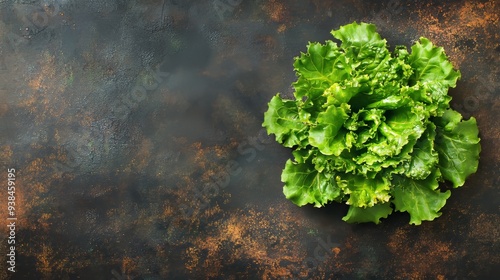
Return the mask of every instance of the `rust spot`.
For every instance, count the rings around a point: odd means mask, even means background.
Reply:
[[[275,22],[281,23],[286,21],[289,16],[286,6],[287,4],[280,2],[282,1],[276,0],[270,0],[270,1],[266,3],[265,8],[264,8],[268,15],[271,20]]]

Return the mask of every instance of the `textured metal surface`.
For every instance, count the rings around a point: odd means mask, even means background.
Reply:
[[[500,273],[499,184],[500,34],[499,1],[341,1],[224,0],[212,1],[79,1],[73,0],[18,1],[0,0],[0,147],[2,184],[6,183],[7,168],[16,168],[17,190],[16,273],[8,273],[6,261],[0,262],[0,278],[25,279],[402,279],[483,279]],[[410,45],[422,35],[444,48],[455,66],[463,73],[457,88],[451,90],[452,106],[467,117],[476,116],[483,144],[479,169],[462,188],[455,190],[437,220],[417,226],[409,226],[406,213],[394,213],[380,225],[350,225],[340,221],[347,208],[335,204],[322,209],[297,207],[283,197],[280,173],[291,151],[280,146],[260,128],[268,100],[278,92],[291,97],[291,83],[295,80],[291,59],[305,49],[306,42],[330,39],[330,30],[353,21],[373,22],[391,45]],[[0,196],[1,221],[7,220],[7,194],[3,187]],[[2,225],[0,255],[8,254],[7,229]]]

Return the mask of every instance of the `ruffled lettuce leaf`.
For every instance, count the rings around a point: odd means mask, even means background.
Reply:
[[[390,58],[390,54],[386,46],[386,40],[381,38],[381,36],[376,32],[376,28],[374,25],[353,23],[353,24],[342,26],[338,30],[330,32],[333,36],[341,41],[341,47],[345,53],[345,60],[350,63],[350,68],[358,71],[374,73],[378,70],[382,70],[386,67],[389,67],[388,61]]]
[[[390,202],[386,202],[388,203],[383,203],[374,205],[373,207],[369,207],[365,208],[361,207],[350,206],[348,211],[346,215],[341,219],[349,223],[359,223],[372,222],[379,225],[381,218],[386,218],[392,213],[393,209]]]
[[[264,121],[263,125],[267,127],[268,134],[275,134],[277,141],[281,143],[286,147],[292,147],[301,143],[301,132],[305,129],[299,118],[297,104],[291,100],[283,100],[279,95],[275,95],[268,104],[269,108],[264,117]]]
[[[285,183],[284,190],[285,197],[295,203],[296,205],[301,206],[308,204],[312,204],[316,207],[321,207],[333,200],[335,200],[342,196],[336,181],[327,173],[318,172],[310,162],[298,163],[288,160],[285,165],[285,168],[280,179]]]
[[[364,47],[369,46],[376,46],[379,48],[385,48],[386,44],[386,40],[382,39],[380,35],[376,31],[376,26],[372,24],[358,23],[354,22],[354,23],[342,26],[337,30],[332,30],[331,34],[342,42],[342,48],[347,49],[351,48],[360,50]]]
[[[412,77],[413,82],[421,81],[422,82],[439,82],[444,87],[455,87],[457,81],[461,76],[460,72],[455,70],[452,64],[448,59],[442,47],[435,47],[427,38],[421,37],[419,42],[413,45],[411,54],[409,57],[409,63],[414,70],[414,77]]]
[[[395,211],[406,212],[410,213],[410,224],[420,225],[422,221],[431,221],[440,216],[441,214],[439,211],[445,204],[451,194],[450,190],[443,192],[438,190],[440,174],[439,169],[436,169],[433,174],[422,180],[416,180],[403,176],[397,175],[393,177],[393,181],[394,186],[392,190],[393,200],[391,201],[395,204]]]
[[[305,78],[313,84],[330,84],[347,78],[350,76],[351,66],[346,60],[346,56],[340,55],[342,51],[338,48],[337,44],[332,41],[327,41],[324,45],[320,43],[309,43],[307,53],[301,53],[300,57],[296,57],[294,64],[295,69],[301,77]]]
[[[378,130],[379,134],[379,141],[372,144],[368,144],[367,147],[368,151],[375,155],[382,156],[393,156],[399,154],[405,145],[412,139],[419,138],[425,129],[423,117],[408,107],[403,107],[386,113],[386,121],[381,124]]]
[[[450,109],[444,113],[444,115],[436,121],[437,126],[436,148],[439,153],[439,167],[444,179],[451,181],[455,188],[462,186],[465,182],[466,178],[477,171],[479,159],[479,154],[481,150],[480,139],[478,136],[478,129],[475,118],[471,117],[468,121],[462,121],[462,116],[457,112]]]
[[[338,107],[331,105],[323,112],[318,115],[317,124],[309,129],[309,143],[313,146],[318,148],[323,154],[328,155],[334,154],[339,156],[343,148],[338,146],[346,142],[340,137],[336,137],[344,122],[348,118],[349,108],[344,102],[343,106]]]
[[[368,178],[361,175],[345,174],[347,175],[342,175],[343,183],[341,187],[344,193],[348,195],[348,198],[346,204],[358,207],[371,207],[378,203],[388,202],[390,198],[390,182],[385,177],[379,176],[375,178]]]
[[[432,123],[429,122],[426,130],[422,137],[418,139],[413,148],[411,155],[410,160],[405,171],[405,175],[410,178],[418,180],[424,179],[428,176],[435,170],[437,165],[439,161],[439,156],[438,152],[434,148],[434,141],[436,134],[435,130],[436,126]]]

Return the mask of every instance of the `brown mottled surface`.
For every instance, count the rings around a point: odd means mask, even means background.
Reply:
[[[0,262],[0,279],[300,279],[483,279],[500,274],[499,190],[500,18],[499,1],[368,1],[357,0],[315,1],[262,0],[258,1],[92,1],[60,0],[58,7],[44,5],[55,1],[5,1],[0,2],[0,160],[2,184],[6,183],[7,168],[16,168],[17,257],[15,274],[8,272],[5,261]],[[291,97],[292,58],[305,49],[306,42],[330,39],[330,30],[353,21],[373,22],[391,45],[408,45],[423,35],[445,49],[451,61],[463,72],[458,86],[451,90],[453,108],[477,119],[482,140],[482,151],[479,169],[462,188],[454,190],[439,219],[410,227],[408,215],[396,212],[380,225],[350,225],[340,221],[347,207],[335,204],[321,209],[297,207],[283,197],[280,173],[290,153],[260,129],[267,102],[278,92]],[[0,192],[0,218],[6,223],[7,191]],[[7,255],[6,226],[1,226],[0,254]],[[143,96],[133,89],[138,85],[147,88]]]

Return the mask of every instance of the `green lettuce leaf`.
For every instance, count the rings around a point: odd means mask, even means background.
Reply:
[[[467,177],[477,171],[479,159],[479,154],[481,150],[480,139],[478,136],[478,129],[475,118],[471,117],[468,121],[462,121],[462,116],[457,111],[449,110],[444,113],[444,115],[436,121],[438,126],[436,140],[436,148],[439,153],[439,168],[445,179],[451,181],[455,188],[463,185]]]
[[[350,66],[345,59],[346,57],[340,55],[340,51],[336,43],[328,40],[324,45],[317,43],[310,43],[308,46],[308,53],[302,53],[300,57],[296,58],[294,64],[295,69],[301,77],[303,77],[315,84],[334,83],[342,80],[346,78],[350,75]]]
[[[449,189],[445,192],[438,191],[438,179],[441,175],[438,169],[434,173],[423,180],[417,180],[411,179],[405,176],[396,175],[393,179],[394,186],[392,191],[393,199],[392,201],[395,206],[395,210],[402,212],[408,212],[410,215],[410,224],[420,225],[422,221],[431,221],[440,216],[441,214],[439,211],[445,204],[451,193]]]
[[[359,223],[372,222],[379,225],[381,218],[387,218],[391,214],[393,210],[390,202],[385,203],[377,204],[372,207],[365,208],[350,206],[348,211],[346,215],[341,219],[349,223]]]
[[[379,156],[393,156],[399,154],[404,146],[412,139],[419,138],[425,130],[424,121],[421,116],[413,112],[412,108],[407,107],[403,107],[396,110],[393,110],[386,114],[386,122],[381,124],[379,128],[380,141],[367,145],[368,151]]]
[[[299,118],[297,105],[294,101],[288,100],[282,100],[280,96],[276,95],[271,100],[268,105],[269,107],[268,111],[264,115],[264,121],[263,125],[267,128],[268,134],[276,134],[276,140],[281,143],[286,147],[291,147],[300,144],[300,131],[304,129],[304,125]]]
[[[341,195],[340,189],[334,179],[326,173],[322,173],[315,170],[313,165],[309,163],[295,163],[291,160],[287,160],[281,179],[285,183],[284,190],[285,197],[295,203],[296,205],[301,206],[308,204],[312,204],[316,207],[320,207],[333,200],[338,199]]]
[[[318,115],[317,121],[317,125],[309,129],[309,141],[311,145],[318,148],[323,154],[328,155],[334,154],[339,156],[343,149],[339,146],[340,142],[345,143],[343,138],[336,137],[344,122],[348,117],[349,107],[344,102],[344,106],[338,107],[330,106],[323,112]]]
[[[380,202],[388,202],[390,198],[390,182],[385,177],[369,178],[359,175],[346,174],[341,177],[344,179],[345,184],[341,185],[341,187],[345,194],[350,195],[346,203],[346,204],[358,207],[371,207]]]
[[[439,156],[437,152],[434,148],[434,141],[436,134],[435,130],[436,126],[432,123],[428,123],[428,126],[424,134],[416,143],[413,148],[411,155],[411,159],[405,171],[405,175],[413,179],[420,180],[424,179],[431,174],[433,170],[435,170],[439,160]]]
[[[409,63],[414,70],[413,82],[423,81],[424,82],[435,82],[437,81],[445,87],[455,87],[457,81],[461,76],[459,71],[454,70],[453,66],[447,57],[442,47],[435,47],[427,38],[421,37],[419,42],[413,45],[411,54],[409,57]]]
[[[380,35],[376,31],[376,26],[372,24],[361,23],[359,24],[355,22],[348,25],[341,26],[338,30],[332,30],[331,33],[334,37],[342,41],[342,48],[347,49],[353,47],[357,49],[361,49],[369,45],[379,46],[377,47],[384,49],[386,44],[386,40],[382,39]]]

